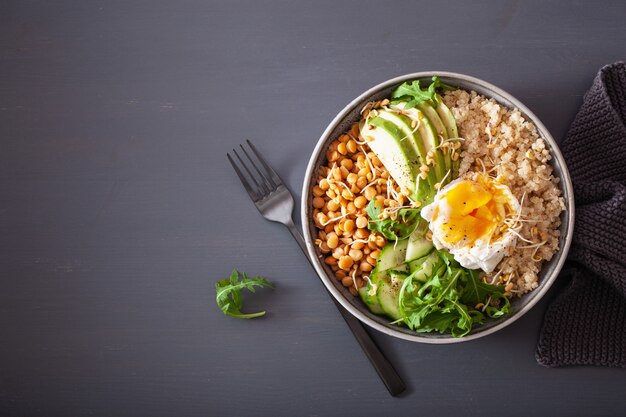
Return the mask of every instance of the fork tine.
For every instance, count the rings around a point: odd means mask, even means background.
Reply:
[[[256,177],[252,173],[245,162],[243,160],[234,148],[233,152],[239,161],[239,163],[243,166],[245,170],[256,186],[256,190],[259,198],[261,198],[261,197],[269,192],[266,186],[264,185],[262,181],[261,180],[261,184],[258,182]]]
[[[277,186],[271,179],[271,176],[267,175],[267,171],[265,175],[263,174],[254,161],[246,151],[243,145],[239,145],[244,153],[255,169],[259,175],[264,181],[265,185],[269,188],[270,192],[278,187]]]
[[[232,166],[237,174],[244,187],[253,201],[257,201],[258,199],[258,193],[254,190],[253,190],[248,181],[238,167],[231,157],[229,153],[227,153],[227,157]]]
[[[270,175],[272,180],[276,185],[276,187],[277,187],[283,183],[279,176],[278,175],[265,160],[261,155],[260,153],[251,142],[250,140],[246,140],[247,143],[259,160],[263,166]]]

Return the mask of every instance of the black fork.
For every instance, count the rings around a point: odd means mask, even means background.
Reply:
[[[305,241],[293,222],[292,215],[294,203],[293,197],[278,175],[269,165],[248,139],[246,142],[250,151],[249,153],[244,146],[240,145],[240,153],[234,148],[232,152],[234,158],[227,154],[228,159],[239,177],[244,187],[260,213],[267,219],[287,226],[308,260],[313,265],[308,253]],[[331,297],[335,304],[370,361],[392,396],[396,396],[405,390],[406,386],[391,364],[365,329],[362,323],[346,310],[338,301]]]

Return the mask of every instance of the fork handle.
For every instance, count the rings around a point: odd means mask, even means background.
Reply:
[[[396,396],[404,391],[406,387],[402,379],[389,361],[366,330],[361,322],[344,308],[332,295],[331,298],[363,350],[392,396]],[[301,234],[291,219],[285,224],[290,232],[313,267],[313,263],[309,256],[305,242]]]

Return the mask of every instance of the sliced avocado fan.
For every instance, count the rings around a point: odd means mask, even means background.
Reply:
[[[439,95],[435,95],[432,100],[424,100],[409,109],[406,101],[395,101],[390,105],[376,110],[373,117],[361,122],[360,133],[396,182],[401,188],[408,191],[411,199],[424,205],[430,203],[439,189],[458,176],[458,158],[453,162],[449,149],[442,147],[442,143],[458,137],[458,130],[452,113]],[[426,174],[422,171],[424,166],[428,167]]]

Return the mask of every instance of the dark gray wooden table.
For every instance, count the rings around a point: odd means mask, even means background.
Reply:
[[[286,229],[261,219],[226,161],[225,153],[242,140],[252,138],[299,197],[307,158],[326,125],[346,103],[372,85],[403,73],[434,69],[462,72],[490,81],[514,94],[541,118],[556,138],[562,138],[599,66],[626,58],[626,2],[558,1],[313,2],[205,1],[110,1],[0,2],[0,416],[131,416],[524,415],[626,415],[626,370],[594,368],[546,369],[535,364],[534,351],[546,300],[509,328],[483,340],[450,346],[421,345],[373,334],[410,386],[401,398],[390,398]],[[214,301],[214,282],[236,268],[270,278],[277,285],[248,303],[250,309],[268,307],[267,317],[246,322],[221,315]]]

